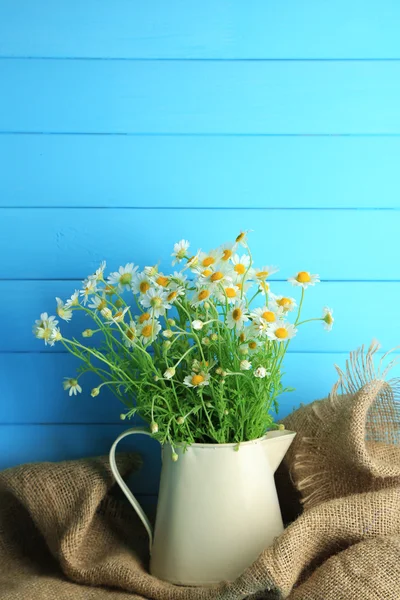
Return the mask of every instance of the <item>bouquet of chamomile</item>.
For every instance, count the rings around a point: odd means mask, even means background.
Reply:
[[[247,238],[249,232],[241,232],[236,239],[208,252],[191,253],[189,241],[182,240],[174,245],[172,265],[176,270],[169,274],[160,272],[158,266],[148,266],[141,270],[131,262],[106,276],[104,262],[67,301],[56,297],[58,318],[69,323],[77,310],[91,317],[93,325],[83,330],[79,337],[68,338],[60,328],[56,317],[43,313],[34,326],[34,335],[49,345],[60,344],[82,361],[76,377],[66,377],[63,384],[70,395],[83,392],[85,374],[90,371],[98,376],[98,385],[90,391],[92,398],[100,396],[105,385],[126,405],[121,419],[132,418],[135,414],[148,423],[153,436],[162,443],[178,444],[205,443],[238,443],[258,438],[276,426],[271,412],[277,413],[279,396],[286,390],[281,383],[284,357],[291,340],[305,321],[301,321],[301,313],[306,289],[320,281],[317,275],[301,270],[287,281],[301,290],[298,305],[292,297],[273,294],[268,279],[278,270],[271,266],[255,267]],[[332,309],[325,307],[321,316],[306,321],[320,320],[329,331],[333,323]]]

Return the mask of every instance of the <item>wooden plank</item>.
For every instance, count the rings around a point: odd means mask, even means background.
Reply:
[[[236,0],[220,0],[217,4],[211,0],[177,0],[167,3],[161,0],[144,3],[130,0],[97,1],[93,0],[60,0],[55,4],[42,0],[3,0],[0,6],[0,52],[7,55],[54,56],[177,58],[271,58],[394,57],[399,56],[400,9],[398,4],[392,0],[361,0],[328,2],[319,0],[290,1],[284,3],[253,0],[244,4]]]
[[[32,424],[49,423],[93,423],[118,424],[120,414],[125,408],[105,387],[97,398],[91,398],[90,390],[96,383],[96,377],[88,375],[80,380],[83,390],[82,395],[69,397],[63,390],[61,383],[64,376],[73,376],[79,361],[67,354],[36,353],[20,354],[11,354],[0,355],[0,361],[3,367],[0,371],[0,387],[4,401],[0,405],[0,424],[28,423]],[[280,399],[279,418],[283,418],[301,403],[307,403],[326,396],[337,379],[334,363],[343,368],[348,355],[344,353],[288,353],[284,363],[284,384],[295,388],[294,392],[283,394]],[[392,376],[400,376],[400,365],[392,370]],[[124,423],[125,427],[134,426],[130,423]]]
[[[0,424],[32,423],[120,423],[119,416],[126,409],[107,388],[103,388],[100,396],[93,399],[90,395],[90,391],[97,383],[96,377],[89,374],[79,380],[84,390],[81,395],[69,397],[61,386],[64,376],[73,377],[80,362],[72,355],[56,353],[43,353],[13,354],[1,354],[0,361],[3,367],[0,372],[0,388],[5,401],[0,404]],[[333,366],[336,362],[343,367],[347,354],[329,353],[324,354],[290,353],[285,360],[285,385],[296,388],[294,392],[283,395],[280,402],[280,417],[284,416],[301,402],[306,403],[326,395],[337,378]]]
[[[382,343],[384,351],[399,344],[400,336],[400,322],[398,318],[398,307],[400,303],[400,282],[324,282],[313,288],[307,290],[303,313],[304,318],[319,316],[323,306],[327,305],[333,308],[336,321],[333,329],[330,333],[323,331],[321,322],[305,324],[291,345],[291,350],[299,352],[349,352],[363,343],[368,344],[374,336]],[[35,351],[55,353],[62,350],[62,346],[45,347],[43,342],[34,338],[31,332],[33,322],[44,310],[54,315],[55,297],[67,298],[73,290],[77,288],[80,282],[40,281],[14,281],[10,282],[0,281],[0,314],[6,315],[3,321],[0,339],[0,352],[18,352]],[[87,328],[91,321],[80,314],[75,314],[71,324],[60,323],[64,337],[80,336],[80,332]],[[292,294],[298,301],[300,293],[285,282],[273,282],[270,287],[276,293]],[[0,354],[0,371],[5,360],[4,354]],[[382,318],[382,305],[385,305],[385,319]],[[95,344],[95,336],[91,339]]]
[[[106,209],[50,209],[0,209],[0,220],[3,229],[0,241],[0,256],[8,256],[0,266],[0,278],[71,279],[82,279],[92,272],[103,259],[107,259],[109,270],[115,270],[121,264],[132,261],[141,266],[160,262],[161,268],[171,271],[170,255],[175,242],[183,238],[190,240],[192,250],[213,248],[226,241],[234,239],[241,229],[255,229],[249,239],[255,262],[263,264],[276,263],[280,269],[279,278],[285,279],[298,270],[306,269],[319,273],[324,280],[380,280],[399,279],[398,256],[392,249],[400,227],[400,211],[282,210],[269,210],[257,209],[247,212],[237,209],[230,210]]]
[[[274,62],[254,61],[246,62],[200,61],[196,62],[162,61],[91,61],[2,59],[0,63],[0,77],[4,92],[0,97],[0,130],[22,132],[144,133],[251,134],[400,134],[400,62]]]
[[[95,425],[86,424],[78,425],[0,425],[0,470],[27,462],[72,460],[88,456],[107,455],[113,442],[127,426],[105,425],[107,424]],[[118,447],[118,451],[139,452],[143,460],[143,467],[129,478],[129,483],[132,490],[139,494],[156,494],[158,490],[160,468],[161,464],[159,443],[145,436],[130,436],[127,440],[123,439]]]
[[[194,208],[217,207],[241,208],[258,207],[336,207],[400,207],[400,186],[397,175],[400,158],[400,137],[274,137],[130,136],[0,135],[0,161],[3,167],[0,182],[0,206],[41,207],[190,207]]]

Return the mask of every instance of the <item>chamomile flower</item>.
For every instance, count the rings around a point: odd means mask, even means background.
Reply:
[[[171,255],[173,258],[172,265],[175,265],[177,263],[181,262],[187,255],[190,245],[189,241],[182,239],[182,240],[174,244],[173,252]]]
[[[97,281],[91,277],[87,277],[83,282],[83,287],[80,293],[83,299],[83,303],[86,307],[87,301],[88,303],[89,296],[95,294],[97,290]]]
[[[264,322],[268,324],[273,323],[278,319],[278,315],[272,310],[269,307],[265,306],[261,308],[257,308],[252,311],[250,315],[253,320],[258,324]]]
[[[209,289],[200,287],[196,291],[191,301],[191,305],[195,307],[198,306],[206,301],[210,298],[211,294],[211,293]]]
[[[119,323],[123,321],[124,321],[124,317],[127,312],[130,308],[131,307],[127,306],[126,307],[117,311],[111,316],[110,323],[114,322],[115,323]]]
[[[241,292],[240,287],[235,284],[228,282],[224,282],[222,288],[215,290],[215,295],[219,301],[223,303],[228,302],[228,304],[232,304],[241,299]]]
[[[168,379],[172,379],[175,375],[176,371],[174,367],[170,367],[168,368],[167,368],[163,375],[164,378]]]
[[[64,303],[60,298],[56,297],[57,306],[56,311],[58,316],[64,320],[66,321],[70,321],[72,317],[72,310],[67,306]]]
[[[75,291],[69,299],[65,302],[65,306],[66,308],[70,308],[72,306],[78,306],[79,304],[79,290],[75,290]]]
[[[250,361],[249,361],[245,359],[240,362],[240,370],[245,370],[243,371],[250,370],[252,366]]]
[[[247,247],[247,238],[248,232],[249,234],[251,230],[242,230],[236,238],[235,243],[238,244],[243,245],[241,246]]]
[[[106,261],[102,261],[99,267],[91,277],[97,281],[103,279],[104,271],[106,267]]]
[[[151,320],[142,324],[139,330],[138,329],[138,334],[143,344],[146,345],[154,341],[158,334],[161,329],[160,323],[156,320]]]
[[[136,294],[144,294],[148,292],[152,286],[152,281],[147,273],[144,270],[143,272],[137,273],[133,276],[132,281],[132,291]]]
[[[161,288],[155,289],[151,288],[146,294],[142,296],[139,300],[143,307],[152,309],[152,313],[156,318],[165,314],[166,309],[170,309],[171,307],[167,300],[167,295],[165,291],[160,289]]]
[[[211,285],[215,288],[220,286],[225,283],[231,283],[235,275],[235,274],[229,266],[225,264],[220,264],[215,270],[210,272],[204,278],[204,271],[201,277],[201,281],[207,285]]]
[[[222,244],[218,249],[221,255],[221,259],[219,259],[223,262],[227,262],[232,258],[235,251],[236,246],[237,245],[232,242],[229,242]]]
[[[142,314],[137,316],[136,318],[138,322],[138,324],[142,324],[151,319],[151,315],[150,312],[143,312]]]
[[[78,382],[79,381],[75,378],[65,378],[65,382],[64,380],[63,385],[64,390],[69,390],[69,396],[75,395],[79,392],[80,394],[82,391],[82,389]]]
[[[328,307],[324,307],[323,312],[322,319],[325,323],[324,328],[325,330],[329,331],[332,329],[334,321],[333,312],[333,310]]]
[[[235,254],[232,258],[233,270],[238,278],[242,278],[242,277],[247,271],[249,267],[250,263],[250,256],[249,256],[245,254],[241,256],[237,254]]]
[[[168,286],[169,282],[170,281],[169,276],[165,276],[163,273],[159,273],[154,277],[154,281],[156,285],[166,288]]]
[[[244,323],[250,319],[247,313],[246,305],[244,301],[236,302],[236,303],[228,313],[226,318],[226,322],[227,326],[231,329],[236,328],[234,329],[239,330],[244,327]]]
[[[58,323],[54,316],[50,316],[46,313],[42,313],[39,320],[36,320],[34,325],[33,330],[34,335],[39,339],[44,340],[45,344],[54,345],[54,341],[53,336],[55,330]]]
[[[260,366],[254,372],[254,377],[259,378],[264,378],[269,375],[269,374],[265,368]]]
[[[137,328],[135,322],[131,320],[128,327],[125,329],[124,334],[124,339],[123,341],[126,347],[131,348],[134,346],[137,336]]]
[[[193,372],[185,377],[183,382],[186,386],[191,387],[197,388],[202,387],[209,385],[209,381],[210,375],[206,373],[202,372],[199,373]]]
[[[213,267],[218,263],[221,257],[221,252],[217,248],[216,250],[212,250],[206,253],[201,251],[198,258],[198,267],[202,268],[206,268]]]
[[[237,280],[235,283],[235,287],[237,287],[242,297],[246,295],[249,289],[252,287],[253,283],[252,281],[242,282],[244,281]]]
[[[60,329],[57,327],[55,327],[52,331],[50,338],[51,342],[50,345],[54,345],[55,342],[62,340],[62,335]]]
[[[253,276],[256,280],[261,281],[265,281],[268,277],[277,272],[278,272],[278,268],[273,266],[268,266],[266,265],[260,268],[255,268],[253,271]]]
[[[110,284],[117,285],[119,289],[123,291],[131,288],[134,275],[139,267],[135,266],[134,267],[134,263],[128,263],[124,266],[120,266],[118,271],[110,274],[108,278],[108,281]]]
[[[187,276],[183,273],[182,272],[174,271],[174,272],[170,277],[170,282],[169,287],[171,288],[174,284],[182,286],[185,286],[187,280]]]
[[[196,319],[192,321],[192,325],[193,329],[197,330],[201,330],[203,328],[204,324],[204,322],[199,319]]]
[[[201,251],[199,250],[196,254],[192,256],[187,258],[187,262],[184,268],[184,269],[189,268],[192,270],[196,270],[198,268],[199,264],[200,257]]]
[[[167,302],[172,303],[176,301],[180,296],[184,296],[185,294],[185,289],[183,286],[172,283],[168,288],[166,292],[167,296],[166,295],[167,301]]]
[[[310,273],[305,271],[297,272],[292,278],[291,276],[288,280],[292,285],[297,286],[303,287],[305,290],[308,286],[312,286],[320,282],[319,275]]]
[[[253,337],[253,339],[249,339],[247,343],[247,347],[250,354],[255,353],[259,350],[259,341]]]
[[[154,279],[157,275],[158,271],[158,265],[154,265],[152,266],[146,266],[144,269],[144,271],[149,277]]]
[[[294,325],[284,321],[277,321],[269,327],[267,332],[267,336],[271,339],[278,342],[284,342],[291,339],[296,335],[297,331]]]
[[[96,296],[92,297],[91,302],[88,306],[88,308],[90,308],[94,310],[94,311],[98,311],[100,312],[104,310],[107,306],[107,302],[106,299],[99,296]]]
[[[294,299],[290,297],[282,296],[277,296],[273,295],[272,300],[280,310],[284,313],[290,312],[294,310],[295,309],[297,305],[295,299]]]

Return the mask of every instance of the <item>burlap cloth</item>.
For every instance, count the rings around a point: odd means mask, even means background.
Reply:
[[[147,598],[157,600],[237,600],[241,599],[340,600],[400,600],[400,413],[396,398],[398,391],[398,381],[385,382],[384,375],[373,367],[374,346],[367,353],[359,352],[353,354],[346,371],[328,398],[303,407],[286,419],[285,426],[299,432],[277,477],[284,513],[297,516],[301,499],[304,510],[242,576],[234,582],[224,582],[213,588],[188,588],[175,586],[155,579],[147,573],[148,553],[145,531],[130,507],[109,492],[114,483],[106,458],[88,459],[77,461],[25,465],[0,472],[0,600],[90,600]],[[137,467],[138,457],[125,454],[119,456],[119,468],[124,474]]]

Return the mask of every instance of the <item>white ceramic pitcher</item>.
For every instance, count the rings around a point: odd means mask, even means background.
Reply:
[[[150,522],[137,501],[119,474],[115,460],[116,446],[121,439],[132,434],[152,435],[144,429],[135,428],[126,431],[117,438],[110,451],[110,465],[115,478],[142,521],[149,535],[151,556],[150,571],[152,575],[175,584],[190,585],[211,585],[223,580],[235,580],[284,529],[273,475],[296,434],[290,431],[280,430],[269,432],[262,438],[242,443],[237,451],[237,444],[193,444],[184,451],[180,446],[174,448],[179,458],[174,463],[170,444],[162,446],[162,468],[154,536]]]

